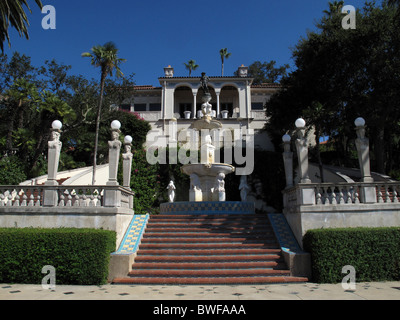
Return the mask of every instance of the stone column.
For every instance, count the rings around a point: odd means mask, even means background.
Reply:
[[[293,152],[291,152],[291,148],[290,146],[291,142],[291,138],[289,135],[285,134],[282,138],[282,140],[284,144],[284,149],[283,156],[285,172],[286,180],[286,188],[289,188],[293,186]]]
[[[50,139],[48,143],[48,178],[44,185],[49,186],[58,186],[57,177],[58,168],[59,164],[60,153],[62,145],[60,139],[62,124],[60,121],[56,120],[52,123],[51,135]],[[45,189],[44,193],[43,202],[44,207],[50,207],[57,206],[58,202],[58,194],[57,190]]]
[[[357,138],[356,138],[355,142],[357,150],[360,168],[361,174],[361,181],[366,183],[370,183],[375,182],[371,175],[370,170],[369,140],[369,139],[365,137],[365,120],[362,118],[357,118],[355,121]],[[366,203],[376,203],[376,190],[374,186],[363,186],[360,191],[361,191],[361,202]]]
[[[112,128],[111,136],[112,140],[108,141],[109,149],[109,179],[106,184],[108,186],[119,186],[117,179],[120,150],[122,144],[119,140],[120,130],[121,125],[118,120],[114,120],[111,124],[111,130]],[[104,207],[120,207],[121,201],[121,196],[120,191],[116,190],[105,190],[104,203]]]
[[[216,89],[215,91],[217,99],[217,103],[216,118],[220,118],[221,117],[220,114],[220,90],[217,91]]]
[[[196,91],[192,91],[194,99],[193,97],[193,119],[196,119],[197,116],[196,112],[197,114],[197,89]]]

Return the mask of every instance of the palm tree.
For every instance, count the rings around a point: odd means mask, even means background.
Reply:
[[[344,1],[332,1],[334,2],[329,2],[329,11],[327,10],[322,11],[329,16],[333,15],[331,14],[341,13],[341,9],[342,9],[344,5]]]
[[[24,10],[23,5],[25,5],[30,13],[32,13],[31,9],[30,9],[26,0],[0,0],[0,47],[3,53],[4,51],[3,42],[7,39],[9,45],[10,47],[10,40],[8,31],[8,27],[11,25],[13,27],[18,31],[20,36],[24,35],[26,39],[29,39],[28,30],[29,23],[26,14]],[[34,0],[41,10],[43,6],[41,0]]]
[[[231,53],[228,53],[227,48],[224,48],[220,50],[221,61],[222,63],[221,76],[223,76],[224,72],[224,60],[229,58],[231,55]]]
[[[97,111],[96,124],[95,139],[95,143],[93,159],[93,172],[92,183],[94,186],[95,182],[96,164],[97,158],[98,140],[100,119],[101,115],[101,111],[103,100],[105,80],[108,75],[112,76],[115,69],[117,77],[124,76],[119,67],[121,63],[127,61],[124,59],[118,58],[118,50],[116,46],[113,42],[106,42],[103,46],[99,45],[93,47],[90,52],[82,53],[82,57],[91,57],[91,64],[101,69],[100,92],[100,99],[99,106]]]
[[[195,70],[200,66],[196,64],[195,60],[189,60],[188,63],[184,63],[185,66],[188,71],[189,69],[189,78],[191,75],[192,70]]]

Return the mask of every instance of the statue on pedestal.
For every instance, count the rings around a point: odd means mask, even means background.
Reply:
[[[172,180],[171,180],[168,186],[167,185],[168,195],[168,199],[170,203],[173,203],[175,198],[175,192],[176,188]]]

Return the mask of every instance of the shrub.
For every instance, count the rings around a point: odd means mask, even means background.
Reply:
[[[0,185],[16,185],[23,181],[27,179],[25,172],[25,167],[22,161],[15,156],[8,157],[3,157],[0,161],[0,173],[1,171],[0,180]]]
[[[56,271],[56,284],[85,285],[99,285],[107,282],[108,268],[110,253],[115,251],[116,233],[112,231],[88,229],[71,229],[67,228],[55,229],[40,229],[28,228],[24,229],[9,228],[0,230],[0,283],[12,283],[41,284],[41,280],[45,275],[40,272],[45,265],[52,265]]]
[[[359,228],[337,229],[327,229],[309,230],[305,235],[303,241],[305,250],[311,253],[313,281],[320,283],[340,283],[346,274],[342,274],[342,268],[347,265],[351,265],[356,269],[356,282],[373,281],[396,281],[400,280],[400,228],[395,227],[391,228]]]

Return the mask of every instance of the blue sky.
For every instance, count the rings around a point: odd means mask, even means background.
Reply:
[[[99,78],[99,70],[91,66],[89,58],[81,58],[81,52],[89,51],[92,46],[110,41],[114,41],[119,49],[119,56],[128,60],[120,67],[125,74],[136,73],[135,80],[138,85],[159,85],[158,78],[163,76],[163,68],[169,65],[174,67],[176,77],[189,75],[183,64],[193,58],[200,67],[191,76],[198,76],[204,71],[210,76],[221,75],[221,63],[219,50],[226,47],[233,54],[226,60],[224,75],[232,75],[240,64],[249,65],[257,60],[264,61],[276,60],[278,65],[287,64],[293,65],[291,58],[291,50],[308,30],[315,30],[315,22],[321,18],[324,10],[328,8],[328,0],[282,0],[278,1],[260,0],[212,0],[195,1],[169,0],[80,0],[42,0],[44,5],[53,5],[56,10],[56,30],[44,30],[40,23],[45,16],[36,6],[33,0],[28,0],[33,10],[29,16],[30,26],[29,30],[30,41],[20,37],[15,31],[11,31],[11,49],[5,44],[5,53],[11,55],[14,50],[32,57],[32,63],[37,66],[43,65],[44,61],[54,59],[60,63],[72,66],[71,74],[81,74],[88,78]],[[352,0],[345,3],[358,8],[363,8],[364,0]]]

